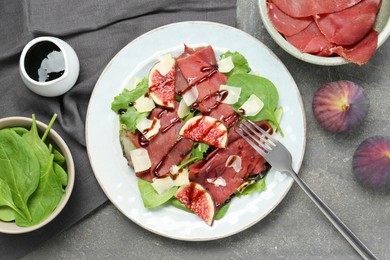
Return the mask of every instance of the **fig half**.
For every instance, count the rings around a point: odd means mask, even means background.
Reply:
[[[362,87],[350,81],[345,80],[341,80],[326,84],[319,88],[316,92],[313,98],[312,108],[317,121],[326,129],[332,132],[344,132],[348,131],[357,125],[363,120],[367,113],[369,105],[369,102]]]
[[[189,184],[181,186],[177,191],[175,197],[182,203],[190,210],[192,211],[197,215],[209,225],[211,226],[214,220],[216,210],[214,201],[211,196],[209,192],[201,185],[194,182],[190,182]]]
[[[372,188],[381,190],[390,188],[390,137],[382,136],[375,136],[367,139],[362,142],[356,150],[353,157],[353,171],[357,179],[364,185]]]

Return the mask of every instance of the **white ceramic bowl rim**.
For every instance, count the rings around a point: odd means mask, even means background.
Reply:
[[[30,41],[24,48],[21,54],[20,61],[20,67],[21,71],[25,78],[27,80],[33,84],[40,86],[44,86],[51,85],[61,80],[66,77],[69,72],[68,57],[67,49],[62,46],[67,43],[60,39],[55,37],[47,36],[41,36],[43,37],[38,37]],[[51,42],[57,46],[61,51],[64,57],[65,65],[65,67],[64,74],[54,80],[42,82],[34,80],[28,75],[25,69],[24,63],[26,54],[30,49],[31,47],[40,42],[45,42],[43,41],[47,41]]]

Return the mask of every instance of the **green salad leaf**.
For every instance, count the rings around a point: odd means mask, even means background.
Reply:
[[[24,218],[20,218],[17,214],[15,218],[17,225],[22,226],[31,226],[39,223],[45,219],[51,214],[58,204],[62,197],[64,192],[61,181],[57,176],[53,168],[54,154],[50,154],[52,149],[47,146],[44,141],[56,118],[56,113],[52,118],[41,139],[38,132],[35,115],[32,116],[32,125],[30,131],[24,134],[22,138],[27,142],[38,159],[40,166],[40,170],[39,185],[28,201],[28,207],[31,213],[32,219],[28,221]]]
[[[237,195],[238,197],[244,195],[251,195],[255,192],[261,192],[265,190],[266,186],[265,177],[262,178],[256,181],[244,189],[241,193],[237,193]]]
[[[170,200],[171,204],[175,207],[179,209],[183,210],[187,212],[194,213],[186,207],[183,203],[179,201],[176,197],[172,197]]]
[[[247,118],[253,121],[258,121],[267,120],[272,122],[277,128],[283,137],[283,133],[281,129],[275,114],[279,99],[279,95],[277,90],[273,83],[269,80],[265,78],[256,75],[246,74],[241,73],[239,74],[235,74],[229,77],[226,84],[231,86],[240,87],[241,89],[241,95],[237,103],[232,105],[233,109],[238,112],[239,109],[246,100],[253,94],[263,101],[264,105],[263,109],[255,116],[250,116]]]
[[[0,206],[5,206],[6,206],[10,209],[6,210],[5,207],[4,208],[2,212],[3,216],[2,218],[0,213],[0,219],[5,219],[5,218],[9,219],[9,211],[15,211],[22,216],[25,214],[21,212],[14,203],[12,196],[11,190],[7,182],[0,178]],[[14,219],[14,215],[13,213],[13,217]],[[11,220],[6,220],[9,221]]]
[[[248,73],[252,70],[251,69],[246,59],[243,55],[238,52],[234,52],[228,51],[221,55],[221,59],[227,58],[227,57],[231,56],[234,66],[234,68],[228,73],[225,74],[229,77],[235,74],[242,73]]]
[[[149,115],[150,112],[141,112],[143,113],[138,112],[134,106],[132,106],[132,102],[134,102],[139,98],[144,95],[148,92],[148,80],[145,76],[142,81],[137,84],[136,88],[132,90],[124,89],[121,94],[115,97],[111,105],[111,109],[115,112],[119,114],[120,119],[120,123],[125,125],[128,130],[135,133],[138,122]]]
[[[231,204],[229,201],[228,203],[224,204],[219,210],[216,214],[215,216],[215,220],[219,220],[223,218],[226,214],[227,213],[229,208]]]
[[[176,193],[178,187],[173,187],[167,191],[161,194],[157,193],[157,192],[153,187],[151,183],[142,179],[138,178],[138,185],[141,195],[145,208],[154,208],[161,205],[166,202],[170,200]]]
[[[192,145],[191,155],[188,160],[185,161],[180,164],[179,167],[182,168],[188,165],[204,159],[205,155],[205,154],[208,150],[210,146],[207,144],[200,142],[194,142],[193,147]]]
[[[27,205],[27,201],[36,189],[39,183],[40,169],[39,161],[38,160],[28,143],[14,131],[10,129],[2,129],[0,132],[0,168],[2,171],[1,178],[8,184],[11,191],[13,200],[18,209],[23,213],[20,215],[28,220],[32,220],[31,215]]]
[[[7,206],[0,206],[0,219],[1,221],[10,222],[15,220],[15,211],[11,208]]]

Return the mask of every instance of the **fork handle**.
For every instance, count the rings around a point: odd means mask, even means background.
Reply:
[[[342,221],[339,217],[337,217],[327,205],[318,197],[292,169],[284,171],[290,174],[295,181],[311,199],[336,228],[345,238],[350,244],[360,255],[364,259],[378,259],[359,239]]]

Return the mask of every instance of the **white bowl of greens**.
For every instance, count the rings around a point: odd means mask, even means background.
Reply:
[[[0,119],[0,232],[11,234],[31,232],[44,226],[55,218],[65,206],[71,194],[73,188],[75,175],[73,159],[69,148],[60,136],[52,127],[57,115],[55,114],[47,125],[35,119],[35,114],[32,118],[20,117],[11,117]]]

